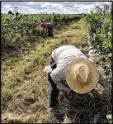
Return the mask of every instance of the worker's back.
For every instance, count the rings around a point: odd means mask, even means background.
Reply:
[[[48,28],[52,28],[53,26],[53,24],[51,23],[46,23],[46,25]]]
[[[80,57],[85,58],[87,58],[81,51],[74,46],[72,45],[66,45],[62,46],[56,49],[52,52],[52,56],[54,60],[57,65],[59,64],[60,65],[65,65],[70,63],[74,60],[78,58],[82,58]]]
[[[53,26],[53,24],[52,23],[48,23],[44,22],[46,23],[41,23],[41,27],[46,28],[52,28]]]

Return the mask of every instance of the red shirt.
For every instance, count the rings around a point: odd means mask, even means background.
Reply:
[[[41,27],[46,28],[54,27],[53,26],[53,24],[49,23],[41,23]]]

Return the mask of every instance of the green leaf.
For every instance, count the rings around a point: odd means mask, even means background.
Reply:
[[[93,97],[93,94],[91,93],[87,93],[92,97]]]
[[[112,53],[110,53],[109,52],[108,57],[112,57]]]

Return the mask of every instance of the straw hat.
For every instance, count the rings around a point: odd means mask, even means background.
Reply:
[[[82,94],[88,93],[89,92],[93,89],[94,89],[97,83],[99,78],[99,74],[98,71],[93,63],[93,62],[90,61],[85,59],[79,59],[77,60],[72,62],[68,68],[66,70],[66,79],[67,83],[71,89],[77,93]]]

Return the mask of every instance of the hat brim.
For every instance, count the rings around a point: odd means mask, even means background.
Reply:
[[[79,59],[77,60],[72,62],[68,68],[67,68],[65,73],[66,77],[66,78],[67,83],[71,89],[77,93],[82,94],[88,93],[89,92],[94,89],[97,84],[99,78],[99,74],[97,68],[96,70],[96,66],[92,63],[94,62],[92,62],[87,59]],[[90,80],[87,84],[83,85],[80,84],[82,83],[79,83],[76,79],[74,75],[75,75],[75,70],[77,63],[83,63],[87,64],[90,70]]]

